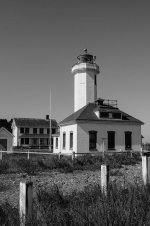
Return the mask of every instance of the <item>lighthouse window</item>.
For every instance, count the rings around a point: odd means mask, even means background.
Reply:
[[[113,131],[108,131],[108,149],[115,149],[115,132]]]
[[[97,85],[97,79],[95,74],[94,81],[95,81],[95,85]]]
[[[128,131],[126,132],[125,133],[125,149],[127,150],[128,149],[132,149],[132,132]]]
[[[66,133],[63,133],[63,149],[67,148],[66,147]]]
[[[70,132],[70,149],[73,149],[73,132]]]
[[[113,118],[116,119],[121,119],[121,113],[113,113]]]
[[[89,150],[96,149],[97,137],[97,131],[89,131]]]
[[[58,149],[58,136],[56,139],[56,149]]]
[[[100,115],[101,118],[108,118],[109,114],[108,112],[101,112]]]

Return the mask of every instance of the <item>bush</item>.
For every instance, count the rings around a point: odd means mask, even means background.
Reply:
[[[37,198],[34,202],[33,209],[34,209],[33,213],[32,220],[27,222],[27,226],[32,225],[42,225],[47,226],[52,225],[69,226],[67,225],[75,226],[90,225],[94,226],[101,225],[115,225],[119,226],[126,225],[124,226],[132,225],[134,226],[149,225],[150,219],[150,187],[149,185],[145,187],[137,184],[135,186],[129,185],[126,187],[120,187],[114,183],[109,185],[107,196],[103,195],[98,185],[95,186],[91,185],[87,186],[82,192],[77,193],[76,191],[69,195],[65,196],[61,193],[57,185],[52,186],[48,191],[46,188],[39,189],[37,192]],[[11,225],[11,226],[15,225],[18,226],[19,218],[17,209],[13,208],[8,204],[4,204],[3,206],[0,206],[0,224]]]
[[[9,168],[9,162],[5,160],[0,160],[0,174],[5,173],[6,173]]]
[[[65,197],[60,192],[57,186],[55,186],[51,189],[50,193],[42,189],[38,194],[38,199],[40,212],[41,226],[44,221],[44,225],[95,225],[124,225],[126,226],[131,225],[135,226],[146,225],[150,222],[150,187],[141,187],[137,185],[135,187],[130,185],[126,187],[119,188],[116,184],[110,184],[108,193],[107,197],[102,194],[99,186],[87,186],[81,193],[74,192],[70,195]]]
[[[1,206],[0,207],[0,225],[13,226],[18,226],[20,225],[19,220],[19,213],[17,208],[13,208],[10,204],[6,202],[7,203],[5,203]]]
[[[68,159],[64,157],[61,158],[61,159],[56,162],[56,168],[60,170],[59,171],[67,173],[69,173],[73,172],[74,168],[71,160]]]
[[[24,159],[18,159],[18,161],[16,161],[16,163],[21,172],[24,172],[28,174],[28,175],[32,175],[35,174],[36,170],[37,172],[37,162],[33,161],[29,159],[30,160]]]
[[[55,169],[61,172],[63,172],[67,173],[72,172],[75,170],[93,170],[101,169],[101,164],[105,163],[109,165],[111,170],[112,169],[121,168],[123,164],[124,165],[134,165],[141,161],[141,157],[140,154],[133,153],[133,157],[130,156],[130,153],[124,153],[120,154],[116,154],[108,155],[110,154],[105,155],[105,159],[101,155],[97,155],[93,156],[89,154],[81,156],[78,156],[73,163],[69,155],[69,157],[64,156],[59,160],[57,155],[51,156],[53,155],[41,155],[43,156],[39,155],[36,156],[30,153],[30,157],[29,161],[27,158],[27,154],[19,155],[21,154],[6,154],[3,159],[0,163],[0,174],[5,173],[11,173],[24,172],[28,174],[34,174],[39,171],[47,170],[51,170]]]

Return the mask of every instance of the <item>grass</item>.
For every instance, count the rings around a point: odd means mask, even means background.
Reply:
[[[117,184],[110,184],[107,196],[102,195],[99,185],[95,186],[90,185],[86,187],[83,191],[78,193],[74,192],[71,195],[65,196],[60,192],[59,188],[55,185],[52,186],[50,191],[47,191],[45,187],[37,191],[37,198],[34,202],[32,219],[28,220],[27,225],[40,225],[49,226],[54,225],[71,226],[81,226],[85,225],[96,226],[100,225],[105,226],[114,226],[120,226],[124,225],[126,226],[130,225],[134,226],[149,225],[150,219],[150,186],[139,186],[137,183],[135,186],[129,185],[126,187],[118,188]],[[4,220],[8,223],[5,225],[19,225],[19,217],[16,209],[14,209],[7,204],[3,208],[3,210],[0,206],[0,211],[3,211]]]
[[[73,193],[65,196],[54,183],[47,191],[47,187],[41,187],[35,192],[37,193],[36,198],[33,203],[33,212],[32,219],[29,218],[26,225],[41,225],[46,226],[53,225],[72,226],[89,225],[93,226],[98,225],[148,225],[150,221],[150,187],[139,186],[136,182],[135,186],[129,185],[126,188],[126,182],[120,189],[117,184],[114,183],[109,185],[109,188],[107,197],[102,194],[99,186],[91,184],[85,187],[82,192],[73,191]],[[110,165],[111,172],[111,176],[121,176],[119,169],[124,165],[134,165],[142,160],[141,159],[140,155],[134,154],[132,158],[126,154],[124,155],[114,155],[105,156],[105,160],[100,156],[92,156],[88,155],[79,157],[72,162],[70,158],[63,157],[59,160],[57,156],[47,156],[47,159],[38,157],[37,159],[33,158],[27,160],[26,156],[21,158],[15,155],[7,155],[0,163],[0,173],[24,172],[30,175],[38,173],[39,171],[56,170],[67,173],[73,172],[75,170],[98,170],[104,162]],[[7,226],[19,225],[19,209],[12,207],[8,202],[0,206],[0,225],[9,225]],[[5,190],[5,185],[1,183],[0,192]]]
[[[59,160],[57,155],[45,155],[47,156],[42,155],[38,156],[30,155],[30,159],[28,160],[26,155],[21,156],[17,154],[5,154],[2,161],[0,161],[0,174],[9,173],[26,173],[29,175],[33,175],[37,173],[42,171],[57,170],[61,172],[67,173],[71,173],[75,170],[91,170],[93,171],[101,168],[101,164],[105,163],[109,165],[111,170],[112,169],[117,169],[122,167],[122,165],[134,165],[140,161],[141,161],[141,156],[138,154],[134,153],[132,159],[129,154],[124,154],[108,155],[104,158],[101,156],[93,156],[89,155],[81,156],[77,158],[76,158],[73,163],[70,157],[61,156],[63,157]]]

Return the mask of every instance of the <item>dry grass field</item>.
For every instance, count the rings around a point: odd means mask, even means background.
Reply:
[[[150,222],[150,194],[149,196],[150,187],[144,187],[142,179],[141,159],[141,155],[133,155],[133,158],[129,155],[117,155],[113,156],[107,156],[104,160],[101,156],[97,157],[85,156],[77,159],[73,162],[69,159],[64,157],[59,160],[58,157],[42,159],[40,158],[27,160],[27,158],[20,158],[17,156],[6,156],[0,163],[0,224],[19,226],[19,186],[21,181],[28,180],[33,181],[33,215],[26,226],[39,225],[47,226],[52,225],[73,226],[92,225],[90,226],[103,225],[143,225],[143,221],[148,226],[147,222]],[[110,186],[108,192],[108,199],[104,197],[100,190],[101,172],[100,170],[103,163],[110,165]]]
[[[46,188],[47,190],[52,189],[53,185],[57,185],[60,190],[65,195],[70,194],[74,191],[82,191],[87,185],[91,185],[100,184],[100,169],[96,170],[88,170],[81,171],[83,170],[76,170],[70,173],[62,173],[56,170],[50,171],[39,172],[34,175],[28,175],[25,173],[0,174],[0,205],[6,201],[7,201],[13,206],[17,207],[19,203],[19,184],[21,180],[30,179],[33,183],[34,198],[36,195],[36,191],[40,188]],[[115,182],[120,186],[124,186],[129,183],[133,184],[135,183],[142,184],[142,175],[141,162],[134,165],[123,165],[122,168],[112,169],[110,173],[110,181]]]

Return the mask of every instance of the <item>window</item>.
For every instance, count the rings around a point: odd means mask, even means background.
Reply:
[[[24,138],[21,138],[21,145],[25,144],[24,143]]]
[[[113,131],[108,131],[108,149],[115,149],[115,132]]]
[[[47,129],[47,134],[51,133],[50,132],[50,129],[48,127]]]
[[[108,112],[101,112],[100,115],[101,118],[108,118],[109,114]]]
[[[43,134],[44,133],[44,129],[42,128],[40,128],[40,134]]]
[[[56,129],[53,128],[52,130],[52,134],[55,134],[56,133]]]
[[[58,149],[58,137],[56,137],[56,144],[55,148]]]
[[[95,74],[94,81],[95,87],[97,84],[97,79]]]
[[[21,127],[20,129],[20,133],[23,134],[24,134],[24,128]]]
[[[113,118],[116,119],[121,119],[121,113],[113,113]]]
[[[49,139],[47,137],[47,145],[49,145]]]
[[[97,137],[97,131],[89,131],[89,149],[91,150],[92,149],[96,149]]]
[[[126,132],[125,133],[125,149],[132,149],[132,132],[128,131]]]
[[[44,143],[44,139],[41,138],[40,141],[40,145],[43,145]]]
[[[28,145],[29,145],[29,138],[25,138],[25,144]]]
[[[66,147],[66,133],[63,133],[63,149],[67,148]]]
[[[29,128],[25,128],[25,134],[29,134]]]
[[[33,128],[33,134],[37,134],[37,128]]]
[[[33,145],[35,145],[36,147],[37,143],[37,139],[33,139]]]
[[[70,149],[73,149],[73,132],[70,132]]]

